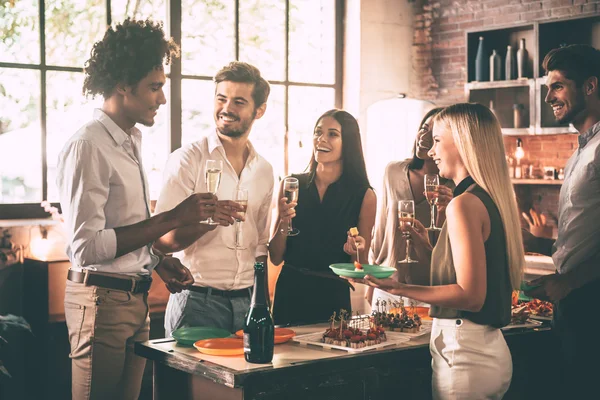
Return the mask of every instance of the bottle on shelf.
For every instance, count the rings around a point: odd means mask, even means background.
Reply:
[[[524,108],[522,104],[514,104],[513,107],[513,122],[514,128],[524,128],[523,115]]]
[[[499,54],[498,55],[495,49],[494,49],[491,56],[490,57],[489,61],[490,67],[490,81],[498,81],[502,79],[502,75],[501,58]]]
[[[512,80],[516,79],[516,69],[515,60],[513,54],[512,46],[508,44],[507,49],[505,61],[505,80]]]
[[[520,41],[519,48],[517,52],[517,70],[519,79],[523,78],[527,78],[528,71],[527,70],[528,56],[528,52],[525,46],[525,40],[523,37]]]
[[[247,362],[260,364],[272,362],[274,350],[274,323],[267,300],[267,296],[265,280],[265,265],[261,262],[256,262],[254,266],[255,274],[252,297],[250,307],[245,317],[243,340],[245,358]]]
[[[510,178],[514,178],[515,174],[515,170],[514,168],[513,161],[512,157],[508,156],[506,156],[507,162],[509,169],[509,176]]]
[[[487,73],[489,72],[487,63],[488,61],[484,44],[484,37],[480,35],[479,39],[479,43],[476,55],[475,62],[475,80],[480,82],[488,80]]]

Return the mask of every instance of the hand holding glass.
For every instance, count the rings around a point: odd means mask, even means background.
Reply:
[[[206,190],[214,195],[217,193],[219,186],[222,172],[223,164],[222,160],[206,160],[205,170]],[[218,223],[212,220],[212,217],[207,218],[209,219],[199,222],[208,225],[218,225]]]
[[[287,198],[287,203],[296,202],[298,201],[299,187],[299,183],[297,178],[289,177],[284,179],[284,185],[283,189],[284,193],[284,197]],[[281,224],[280,231],[284,236],[296,236],[301,232],[297,229],[293,228],[291,219],[287,224]]]
[[[233,196],[233,200],[241,206],[243,207],[243,211],[237,212],[243,217],[245,217],[248,203],[248,190],[240,187],[235,190]],[[235,231],[235,240],[234,247],[229,247],[236,249],[246,249],[241,245],[242,229],[241,230],[243,221],[236,219],[234,233]]]
[[[439,182],[439,176],[436,174],[426,174],[424,178],[425,190],[425,194],[431,208],[431,219],[430,226],[426,229],[433,231],[437,231],[442,229],[437,227],[435,221],[435,215],[436,207],[438,202],[439,194],[438,190]]]
[[[411,240],[409,228],[414,225],[414,220],[415,216],[414,209],[414,200],[400,200],[398,203],[398,208],[399,228],[403,236],[406,240],[406,256],[404,260],[399,261],[399,263],[417,263],[418,261],[410,257],[410,246]]]

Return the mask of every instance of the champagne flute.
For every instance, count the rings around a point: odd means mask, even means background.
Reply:
[[[297,178],[289,177],[284,179],[284,195],[287,199],[287,203],[296,202],[298,201],[299,189],[299,183]],[[291,219],[286,226],[281,226],[280,231],[283,235],[288,236],[296,236],[301,232],[297,229],[293,228]]]
[[[431,220],[430,225],[427,229],[431,231],[438,231],[442,228],[437,227],[435,221],[435,213],[437,209],[438,200],[439,194],[438,190],[439,182],[439,176],[436,174],[426,174],[424,178],[425,190],[425,194],[431,208]]]
[[[207,160],[205,166],[205,171],[206,191],[214,195],[217,193],[220,183],[223,166],[222,160]],[[201,223],[209,225],[218,225],[218,223],[212,220],[212,217],[205,220],[200,222]]]
[[[406,256],[404,260],[399,261],[399,263],[417,263],[418,261],[410,257],[410,245],[411,241],[409,227],[413,226],[415,214],[414,209],[414,200],[400,200],[398,203],[398,208],[399,228],[401,231],[402,235],[406,240]]]
[[[243,211],[238,212],[241,216],[245,216],[247,208],[248,202],[248,190],[241,187],[235,189],[233,196],[233,200],[241,206],[243,207]],[[236,249],[246,249],[246,247],[243,247],[241,243],[242,239],[242,233],[241,226],[243,222],[242,220],[236,220],[235,224],[235,242],[233,247],[228,246],[229,248]]]

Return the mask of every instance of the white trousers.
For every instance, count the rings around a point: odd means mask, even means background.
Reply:
[[[501,399],[509,388],[512,377],[512,358],[501,330],[485,325],[479,325],[465,319],[442,319],[434,318],[430,341],[430,350],[432,357],[432,368],[433,372],[432,385],[433,398],[446,400],[455,399]]]

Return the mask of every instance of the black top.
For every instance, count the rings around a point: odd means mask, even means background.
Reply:
[[[355,183],[346,182],[343,178],[329,185],[321,201],[314,181],[309,174],[294,175],[299,181],[299,196],[296,208],[296,217],[292,220],[294,228],[299,229],[300,235],[287,238],[286,249],[284,256],[284,265],[276,286],[273,314],[276,324],[327,321],[333,312],[339,313],[340,307],[350,311],[350,298],[348,284],[338,280],[328,266],[334,263],[344,263],[351,262],[351,257],[343,251],[349,228],[357,226],[363,200],[367,187],[357,188]],[[331,278],[309,275],[307,271],[327,274]]]
[[[432,306],[430,312],[430,316],[438,318],[464,318],[476,323],[500,328],[509,324],[511,319],[511,301],[512,289],[510,278],[506,241],[503,224],[497,207],[488,193],[479,186],[469,177],[470,183],[467,188],[463,185],[464,179],[456,188],[455,195],[459,195],[466,191],[478,197],[483,203],[486,208],[490,218],[490,235],[484,244],[486,260],[486,297],[482,309],[478,312],[472,312]],[[456,283],[456,274],[452,256],[452,251],[446,223],[444,223],[439,239],[432,253],[431,285],[444,285]]]

